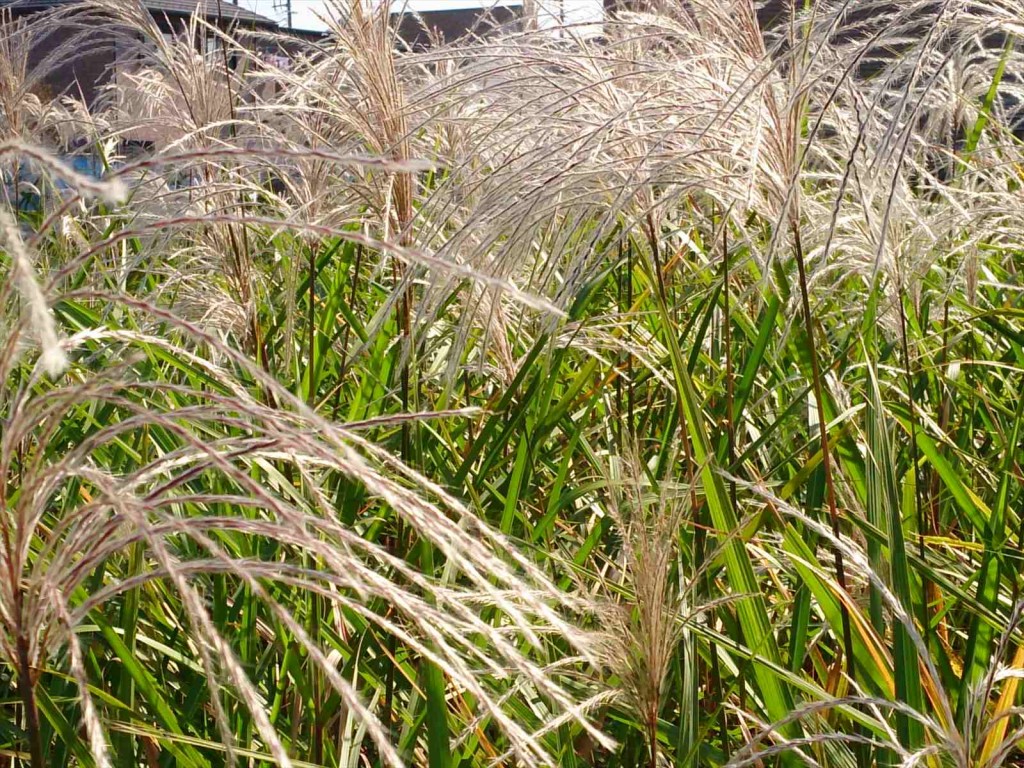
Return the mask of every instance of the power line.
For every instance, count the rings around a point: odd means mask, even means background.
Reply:
[[[274,0],[274,10],[284,10],[286,17],[286,24],[289,29],[292,28],[293,17],[292,14],[292,0]]]

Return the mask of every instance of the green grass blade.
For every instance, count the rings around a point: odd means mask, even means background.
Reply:
[[[875,490],[871,497],[875,509],[871,515],[873,521],[884,522],[888,537],[888,562],[892,590],[909,621],[916,615],[912,597],[911,570],[906,551],[897,473],[891,450],[891,438],[885,421],[877,379],[870,369],[870,390],[867,413],[867,444],[869,455],[867,466],[868,485]],[[896,620],[893,627],[893,662],[896,698],[918,712],[923,711],[924,701],[917,651],[904,624]],[[921,723],[899,712],[896,716],[897,734],[903,746],[913,751],[923,743],[924,734]],[[908,474],[912,483],[914,472]]]

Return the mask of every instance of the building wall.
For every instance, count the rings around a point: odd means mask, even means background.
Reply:
[[[105,28],[101,20],[94,17],[89,18],[89,27],[77,23],[73,15],[43,34],[30,26],[29,33],[41,36],[34,42],[29,62],[30,67],[37,68],[43,65],[47,55],[63,45],[69,52],[56,66],[47,67],[38,90],[41,98],[68,95],[83,99],[90,106],[95,104],[104,86],[110,83],[115,74],[119,47],[109,26]],[[162,32],[180,35],[187,31],[190,22],[184,17],[159,14],[154,16]],[[202,50],[204,41],[196,40],[196,48]],[[31,19],[31,12],[14,15]]]
[[[28,62],[30,70],[40,74],[40,81],[35,89],[40,99],[47,100],[64,94],[84,99],[87,104],[94,103],[100,88],[108,79],[108,72],[114,61],[114,47],[112,37],[101,29],[90,31],[75,28],[69,25],[55,26],[44,33],[32,26],[27,27],[24,33],[33,36]],[[63,48],[66,53],[57,60],[46,61],[50,53]]]

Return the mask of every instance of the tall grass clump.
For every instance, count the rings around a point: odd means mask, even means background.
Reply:
[[[317,42],[191,20],[168,36],[139,2],[95,1],[0,23],[0,156],[5,192],[0,221],[0,755],[13,766],[798,766],[1014,766],[1022,760],[1022,451],[1024,187],[1024,11],[1012,0],[694,0],[617,3],[598,30],[528,2],[524,19],[409,51],[386,8],[333,1],[328,35]],[[48,90],[63,54],[85,56],[105,45],[117,50],[117,67],[95,98]]]

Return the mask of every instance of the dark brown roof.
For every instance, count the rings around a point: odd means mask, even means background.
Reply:
[[[228,0],[142,0],[142,4],[149,12],[177,16],[191,16],[194,12],[207,19],[222,19],[241,22],[258,26],[269,27],[277,26],[277,22],[269,18],[234,4]],[[35,11],[51,9],[77,4],[83,0],[0,0],[0,7],[7,7],[14,10]]]
[[[471,7],[459,9],[427,11],[416,13],[409,12],[392,14],[392,19],[397,22],[398,35],[410,48],[417,49],[429,48],[431,37],[439,38],[445,42],[452,42],[468,35],[486,36],[498,27],[512,23],[522,15],[521,7],[498,5],[490,8]]]

